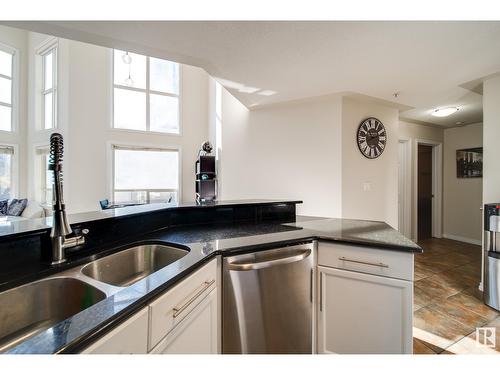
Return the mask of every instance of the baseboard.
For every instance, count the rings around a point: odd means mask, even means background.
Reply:
[[[450,234],[443,234],[443,237],[449,239],[467,243],[480,246],[482,245],[482,241],[465,237],[458,236]]]

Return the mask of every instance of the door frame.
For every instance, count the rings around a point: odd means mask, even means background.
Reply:
[[[400,137],[398,143],[398,148],[400,144],[404,144],[404,160],[399,160],[399,148],[398,151],[398,202],[398,231],[408,238],[412,238],[412,222],[411,224],[412,214],[411,180],[412,168],[411,162],[412,156],[412,146],[410,138]],[[400,186],[399,175],[400,168],[402,168],[403,187]],[[404,214],[400,217],[400,208]],[[402,225],[400,226],[400,221]]]
[[[432,237],[438,238],[442,238],[442,200],[443,156],[443,143],[437,141],[422,139],[415,139],[414,178],[413,213],[414,223],[413,227],[414,235],[414,239],[418,241],[418,146],[421,145],[432,146],[432,192],[434,197],[432,201]]]

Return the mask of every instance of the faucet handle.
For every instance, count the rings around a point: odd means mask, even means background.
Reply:
[[[78,237],[82,237],[86,235],[90,232],[88,228],[87,230],[86,228],[84,229],[74,229],[75,236]]]

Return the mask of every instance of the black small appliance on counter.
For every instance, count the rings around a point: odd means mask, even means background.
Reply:
[[[198,155],[198,159],[195,163],[195,168],[196,178],[195,182],[196,200],[199,203],[210,202],[216,200],[216,186],[217,182],[216,175],[216,163],[215,156],[210,155],[212,149],[212,145],[208,141],[203,143]]]

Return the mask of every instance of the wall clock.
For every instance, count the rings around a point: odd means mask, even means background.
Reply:
[[[385,128],[381,121],[373,117],[371,117],[362,121],[359,126],[357,132],[357,144],[360,151],[366,158],[374,159],[380,156],[386,147],[387,137],[386,129]]]

